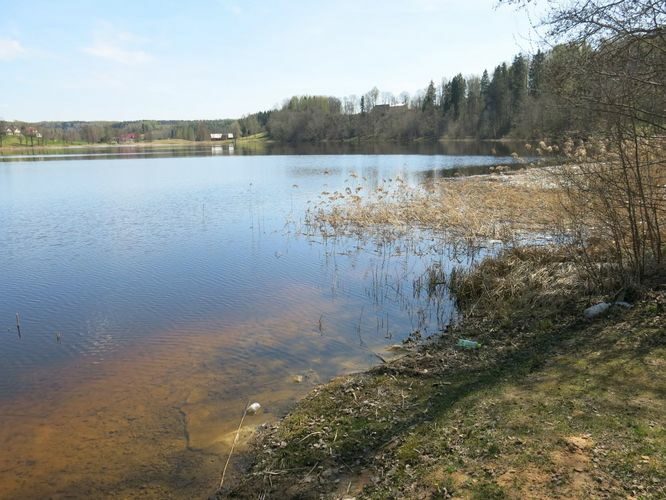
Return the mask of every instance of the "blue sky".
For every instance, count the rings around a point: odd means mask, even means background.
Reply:
[[[536,49],[528,17],[511,7],[496,8],[495,0],[338,0],[334,2],[233,0],[154,0],[101,2],[73,0],[24,2],[0,0],[0,118],[31,121],[53,120],[204,119],[234,117],[279,105],[284,99],[294,94],[361,95],[376,85],[382,91],[413,93],[425,87],[430,79],[437,81],[458,74],[477,74],[509,59],[518,52]]]

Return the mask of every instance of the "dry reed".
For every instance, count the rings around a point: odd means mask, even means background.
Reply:
[[[250,403],[250,401],[248,401],[245,406],[245,408],[241,418],[229,453],[224,467],[222,473],[220,482],[217,490],[221,490],[224,484],[226,473],[228,467],[236,445],[237,444],[244,420],[247,415]]]
[[[526,233],[553,231],[558,224],[560,205],[560,191],[544,169],[522,170],[512,175],[491,175],[431,180],[421,186],[413,187],[398,179],[382,184],[366,197],[356,194],[346,197],[329,197],[308,214],[308,223],[326,234],[353,233],[366,230],[371,227],[410,228],[416,227],[439,231],[467,239],[495,239],[505,241],[513,240]]]

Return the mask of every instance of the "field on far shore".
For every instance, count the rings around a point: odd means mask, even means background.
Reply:
[[[193,141],[181,139],[164,139],[149,141],[124,142],[120,143],[115,142],[111,143],[96,143],[92,144],[81,141],[73,142],[65,142],[61,140],[48,140],[43,145],[38,143],[37,139],[34,140],[34,145],[30,146],[30,139],[24,137],[20,143],[17,136],[7,136],[3,137],[3,144],[0,149],[0,153],[7,152],[15,152],[41,150],[52,150],[93,148],[152,148],[168,146],[169,147],[188,147],[211,146],[220,146],[224,145],[261,143],[269,141],[264,133],[232,140],[214,141]]]

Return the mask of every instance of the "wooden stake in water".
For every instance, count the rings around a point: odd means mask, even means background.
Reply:
[[[18,334],[18,337],[21,338],[20,318],[18,311],[16,314],[16,326]]]

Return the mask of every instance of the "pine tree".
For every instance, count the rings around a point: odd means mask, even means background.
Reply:
[[[428,86],[422,103],[423,123],[423,135],[427,137],[434,138],[438,132],[438,120],[436,112],[436,91],[433,80],[431,80]]]
[[[543,75],[545,59],[545,54],[539,50],[532,58],[529,69],[528,78],[528,92],[531,97],[539,97],[541,94],[543,86]]]
[[[433,80],[431,80],[427,88],[426,93],[423,100],[422,107],[422,111],[427,112],[434,110],[436,101],[436,92]]]
[[[451,105],[453,109],[453,116],[455,120],[459,120],[461,111],[463,108],[466,90],[466,83],[464,78],[461,74],[457,74],[451,82]]]
[[[482,75],[480,84],[481,88],[481,95],[486,98],[490,84],[489,74],[488,76],[488,70],[484,70]]]
[[[527,94],[528,72],[527,62],[525,58],[521,53],[515,57],[511,66],[509,69],[509,86],[511,94],[511,121],[514,122],[514,120],[521,108]]]

